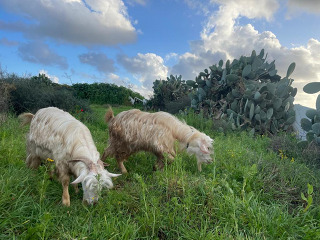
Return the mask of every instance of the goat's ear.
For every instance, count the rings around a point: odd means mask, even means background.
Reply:
[[[202,153],[206,154],[210,154],[210,152],[207,146],[207,145],[206,141],[202,139],[200,142],[199,146]]]
[[[74,185],[82,182],[85,177],[85,174],[79,174],[81,175],[70,184],[73,184]]]

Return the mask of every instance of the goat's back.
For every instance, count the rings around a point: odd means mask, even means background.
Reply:
[[[54,154],[54,152],[70,156],[71,157],[77,151],[77,155],[88,154],[88,150],[94,155],[98,154],[89,129],[85,125],[68,113],[55,107],[47,107],[49,108],[44,108],[37,111],[32,120],[30,126],[30,131],[28,136],[28,140],[34,143],[38,147],[45,149]]]
[[[120,113],[109,122],[109,131],[112,145],[119,145],[118,147],[123,149],[124,146],[135,151],[140,150],[166,152],[174,147],[174,141],[178,138],[177,134],[187,125],[178,120],[177,118],[168,113],[162,112],[153,113],[143,112],[134,108],[133,110],[125,111]]]

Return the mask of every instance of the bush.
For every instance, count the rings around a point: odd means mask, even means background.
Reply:
[[[122,86],[118,86],[114,84],[100,83],[87,84],[87,83],[79,83],[72,85],[73,90],[74,89],[76,96],[82,99],[86,99],[90,101],[90,103],[95,104],[112,104],[127,105],[131,105],[129,99],[129,95],[133,98],[137,97],[137,98],[141,99],[145,99],[138,93],[134,92],[131,90]]]
[[[203,110],[204,114],[211,117],[218,115],[232,123],[234,129],[247,129],[253,133],[264,134],[276,134],[280,131],[286,131],[292,128],[295,118],[295,112],[293,108],[293,101],[298,89],[291,87],[293,81],[290,77],[295,67],[295,63],[290,64],[285,77],[281,78],[277,73],[274,62],[268,63],[263,48],[258,56],[254,49],[250,57],[241,56],[240,59],[228,60],[223,69],[223,60],[219,60],[219,65],[213,65],[198,74],[195,81],[189,80],[185,83],[194,89],[194,94],[191,102],[191,106],[198,111]]]
[[[90,111],[89,103],[85,100],[76,98],[73,90],[70,86],[57,84],[52,82],[49,78],[44,75],[40,74],[36,76],[29,78],[22,78],[13,74],[9,76],[7,76],[2,80],[7,84],[14,85],[15,89],[11,91],[10,97],[11,105],[13,110],[17,115],[26,112],[36,112],[38,109],[48,107],[50,106],[59,108],[69,112],[73,112],[77,109],[81,109],[84,111]]]
[[[151,105],[151,109],[158,110],[167,111],[174,114],[187,107],[191,107],[191,100],[189,97],[191,87],[187,85],[185,80],[182,80],[182,76],[176,76],[170,75],[170,79],[168,76],[167,80],[158,80],[154,81],[153,85],[153,89],[154,95],[150,100],[148,104]]]
[[[15,89],[14,85],[10,84],[7,83],[1,80],[0,81],[0,123],[4,122],[6,118],[7,113],[9,109],[10,92],[14,90]]]
[[[283,133],[277,136],[272,136],[270,146],[272,150],[278,153],[280,158],[285,158],[291,160],[298,159],[296,158],[302,159],[303,162],[313,168],[320,168],[320,149],[319,145],[315,142],[310,143],[304,148],[299,146],[298,141],[294,134]]]
[[[185,108],[190,106],[191,104],[191,98],[190,100],[189,96],[186,95],[175,101],[165,101],[165,110],[170,113],[173,114],[175,114],[179,112],[179,110],[181,110]]]

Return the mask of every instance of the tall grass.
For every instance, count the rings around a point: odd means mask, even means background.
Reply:
[[[0,127],[0,239],[320,239],[319,175],[320,171],[316,169],[310,169],[299,155],[293,161],[289,158],[282,158],[279,153],[272,150],[271,141],[268,137],[249,137],[247,133],[220,133],[212,130],[212,122],[204,120],[196,115],[187,115],[185,121],[203,131],[215,139],[215,162],[209,165],[203,166],[203,172],[199,173],[196,166],[196,159],[181,152],[171,165],[166,165],[163,171],[153,172],[152,167],[156,159],[152,154],[142,152],[132,156],[126,164],[129,173],[114,179],[115,190],[104,190],[98,204],[94,206],[87,206],[82,203],[82,192],[77,194],[70,187],[71,207],[67,208],[61,205],[62,188],[60,183],[54,180],[50,180],[47,173],[50,163],[42,166],[36,171],[26,168],[24,163],[25,155],[25,136],[29,127],[20,127],[17,118],[11,116]],[[108,140],[107,126],[103,121],[103,116],[106,110],[106,106],[93,106],[94,112],[85,122],[91,132],[101,154]],[[301,198],[301,191],[308,197],[307,188],[308,183],[314,186],[313,202],[310,208],[305,212],[306,203]],[[110,172],[119,172],[114,159],[108,159]],[[129,108],[114,108],[115,114]]]

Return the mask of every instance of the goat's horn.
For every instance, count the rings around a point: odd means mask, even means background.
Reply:
[[[81,173],[79,177],[74,180],[71,184],[77,184],[83,181],[83,180],[86,175],[85,173]]]
[[[121,174],[116,174],[108,172],[107,175],[111,177],[117,177],[123,175]]]
[[[93,162],[85,158],[81,159],[80,158],[78,159],[73,159],[68,162],[73,162],[80,161],[84,163],[85,163],[85,164],[89,169],[89,171],[92,171],[97,172],[97,170]]]

